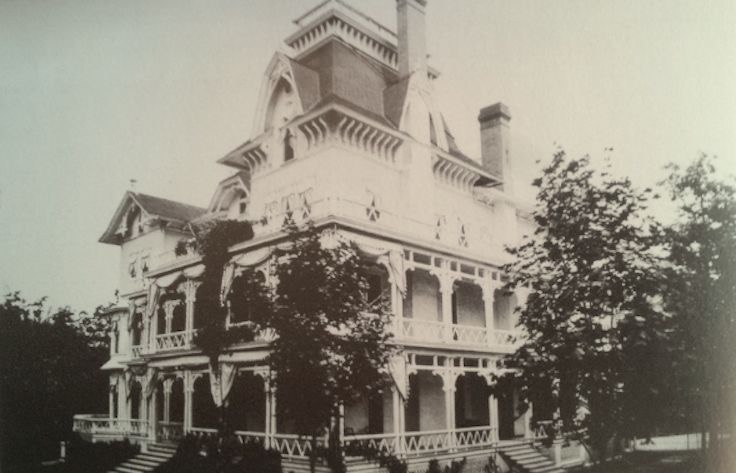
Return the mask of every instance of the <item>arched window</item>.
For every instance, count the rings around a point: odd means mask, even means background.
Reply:
[[[174,307],[172,319],[171,324],[171,332],[180,332],[186,330],[186,308],[185,304],[182,300],[178,305]]]
[[[284,161],[287,162],[293,159],[294,157],[293,135],[290,130],[287,129],[285,135],[283,143],[284,143]]]

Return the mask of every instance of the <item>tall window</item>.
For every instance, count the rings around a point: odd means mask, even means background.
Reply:
[[[293,135],[290,130],[287,129],[284,139],[284,161],[286,162],[291,160],[294,158]]]

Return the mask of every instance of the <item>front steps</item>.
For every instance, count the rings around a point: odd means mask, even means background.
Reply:
[[[107,473],[147,473],[152,471],[162,464],[166,462],[173,456],[176,451],[176,445],[168,444],[149,444],[146,452],[141,452],[134,457],[118,465],[114,470],[111,470]]]
[[[554,462],[530,445],[525,443],[500,448],[499,453],[508,464],[512,472],[527,473],[562,473],[565,471],[554,464]]]

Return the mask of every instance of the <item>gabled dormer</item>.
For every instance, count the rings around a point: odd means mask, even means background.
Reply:
[[[208,215],[213,215],[217,218],[222,218],[238,220],[247,218],[247,214],[250,195],[250,174],[246,171],[241,171],[220,182],[211,200],[207,210]]]
[[[142,290],[145,276],[148,272],[174,259],[176,255],[174,251],[178,241],[189,236],[187,225],[205,214],[206,209],[144,194],[127,191],[99,242],[120,246],[119,292],[123,297]]]
[[[109,244],[120,245],[126,241],[134,239],[153,230],[160,229],[168,229],[179,232],[184,231],[186,224],[203,214],[206,209],[140,193],[127,191],[124,196],[107,228],[98,241]]]

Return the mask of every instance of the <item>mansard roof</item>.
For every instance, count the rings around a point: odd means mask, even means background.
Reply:
[[[368,56],[337,38],[331,38],[313,51],[292,62],[318,73],[320,98],[307,107],[301,90],[314,90],[313,76],[306,80],[306,75],[295,77],[300,93],[305,113],[328,103],[337,103],[347,106],[397,130],[399,126],[408,89],[409,77],[399,79],[396,71]],[[448,153],[475,170],[489,172],[481,164],[461,151],[443,118],[443,126],[448,147]]]
[[[105,243],[116,244],[121,244],[121,238],[118,231],[130,206],[136,205],[141,209],[147,220],[158,220],[167,227],[182,230],[187,223],[199,217],[207,211],[203,208],[146,194],[127,191],[124,196],[107,228],[98,241]]]

